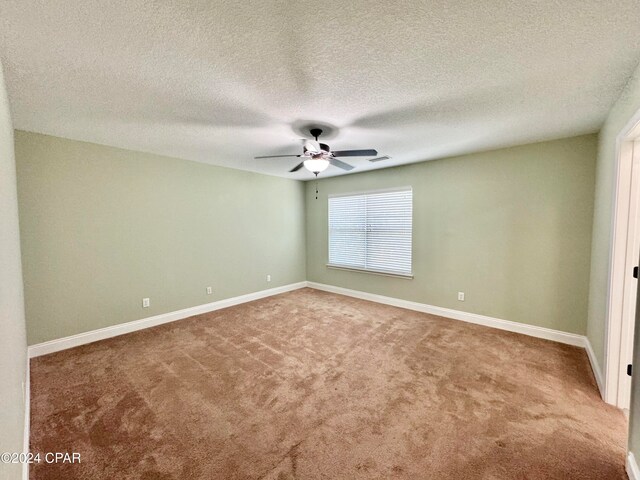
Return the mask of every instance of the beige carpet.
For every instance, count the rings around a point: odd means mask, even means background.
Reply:
[[[309,289],[303,289],[32,360],[32,417],[31,448],[33,452],[81,452],[80,465],[37,465],[31,469],[31,479],[280,479],[623,479],[627,424],[621,412],[601,402],[584,350],[565,345]]]

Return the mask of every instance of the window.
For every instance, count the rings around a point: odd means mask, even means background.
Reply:
[[[337,196],[330,196],[328,201],[329,219],[329,266],[411,277],[412,273],[412,189],[408,187],[394,190]]]

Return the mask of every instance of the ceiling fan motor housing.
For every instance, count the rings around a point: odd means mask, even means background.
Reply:
[[[330,147],[326,144],[322,143],[318,143],[319,146],[321,151],[316,153],[306,148],[306,146],[303,147],[304,153],[310,152],[311,156],[315,157],[322,156],[330,154]]]

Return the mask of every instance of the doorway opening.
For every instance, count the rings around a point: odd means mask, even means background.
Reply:
[[[616,142],[616,169],[608,299],[607,323],[605,347],[604,386],[603,397],[606,402],[628,411],[630,405],[631,387],[630,366],[632,362],[638,280],[638,269],[640,254],[640,111],[638,111],[619,135]]]

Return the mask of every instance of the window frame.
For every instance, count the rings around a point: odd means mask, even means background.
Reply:
[[[414,250],[413,233],[414,222],[413,195],[413,187],[409,186],[396,187],[381,189],[357,191],[345,193],[335,193],[327,195],[327,249],[326,251],[327,257],[326,267],[330,269],[348,271],[406,279],[410,280],[414,278],[413,267]],[[385,193],[402,192],[411,191],[411,273],[402,273],[362,268],[329,263],[330,237],[331,237],[329,221],[330,215],[330,198],[341,198],[353,196],[360,196]]]

